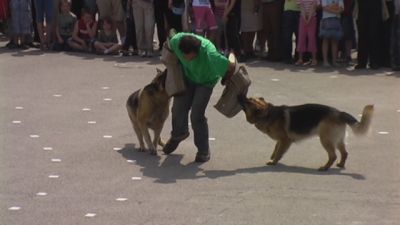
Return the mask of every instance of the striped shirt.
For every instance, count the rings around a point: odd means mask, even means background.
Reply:
[[[210,7],[211,9],[211,4],[209,0],[193,0],[192,5],[193,6],[201,6]]]

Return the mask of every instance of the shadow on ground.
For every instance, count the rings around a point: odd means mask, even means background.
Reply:
[[[215,179],[232,176],[239,174],[275,173],[292,173],[305,174],[319,176],[346,176],[358,180],[363,180],[367,179],[363,175],[355,173],[346,173],[343,169],[337,168],[331,168],[329,171],[323,172],[318,171],[314,168],[307,168],[295,166],[291,166],[280,164],[276,166],[263,166],[248,168],[242,168],[234,170],[206,170],[200,167],[203,164],[196,163],[182,164],[181,159],[182,161],[183,155],[181,154],[172,154],[168,156],[162,161],[160,156],[153,156],[146,152],[139,152],[135,146],[135,144],[126,144],[124,148],[118,151],[126,160],[133,160],[137,163],[134,165],[141,167],[140,171],[143,173],[143,176],[148,177],[155,178],[157,183],[175,183],[179,180],[206,178]],[[164,153],[159,153],[159,155]]]

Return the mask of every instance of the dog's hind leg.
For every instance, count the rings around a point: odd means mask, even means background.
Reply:
[[[339,163],[337,165],[338,167],[343,168],[344,168],[345,164],[348,154],[347,150],[346,152],[346,148],[343,138],[337,146],[338,150],[339,149],[341,155],[341,159]]]
[[[151,154],[153,155],[157,155],[157,153],[152,141],[150,135],[148,128],[146,125],[147,124],[140,123],[140,128],[143,132],[142,134]]]
[[[279,140],[276,144],[275,149],[272,155],[271,154],[271,159],[268,163],[267,161],[267,165],[276,165],[278,162],[283,156],[289,148],[291,146],[292,142],[288,139],[283,139],[285,140]]]
[[[140,146],[139,151],[144,152],[145,150],[145,145],[143,139],[143,135],[141,130],[138,125],[139,124],[137,124],[133,122],[132,124],[138,139]]]
[[[324,147],[328,154],[328,158],[329,156],[327,163],[323,166],[319,168],[319,171],[325,171],[329,169],[332,165],[336,159],[337,157],[335,153],[335,145],[329,138],[325,138],[320,136],[321,143],[323,147]]]
[[[160,136],[162,128],[162,127],[160,128],[158,127],[154,129],[153,145],[154,145],[156,151],[157,151],[157,147],[158,145],[161,141]]]

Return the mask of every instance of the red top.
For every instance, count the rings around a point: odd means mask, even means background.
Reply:
[[[79,31],[78,32],[78,37],[82,39],[87,41],[91,39],[90,34],[89,36],[89,31],[88,31],[85,23],[81,18],[78,23],[78,27]],[[92,21],[89,25],[90,28],[92,28],[94,24]]]

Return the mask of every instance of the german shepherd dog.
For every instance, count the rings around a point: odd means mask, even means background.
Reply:
[[[316,104],[307,104],[295,106],[276,106],[267,102],[262,98],[248,98],[245,96],[239,96],[238,99],[245,113],[247,121],[251,124],[254,124],[256,128],[265,133],[271,138],[277,141],[273,152],[267,165],[276,165],[294,141],[295,142],[313,136],[318,135],[322,145],[327,152],[329,158],[326,164],[319,168],[320,171],[325,171],[329,169],[336,159],[335,149],[337,148],[342,156],[337,166],[344,169],[346,159],[348,154],[346,150],[344,139],[345,139],[346,125],[350,126],[354,134],[359,135],[363,135],[368,131],[372,118],[374,107],[373,105],[368,105],[364,107],[360,123],[351,115],[329,106]]]
[[[140,144],[140,148],[139,151],[146,151],[143,137],[151,154],[157,155],[157,144],[164,146],[163,142],[161,141],[160,134],[164,124],[169,114],[169,110],[170,98],[165,89],[165,83],[167,74],[167,70],[161,71],[157,69],[157,74],[150,84],[146,85],[143,89],[138,90],[129,96],[126,106],[127,108],[129,117]],[[149,129],[154,130],[154,138],[151,140]]]

